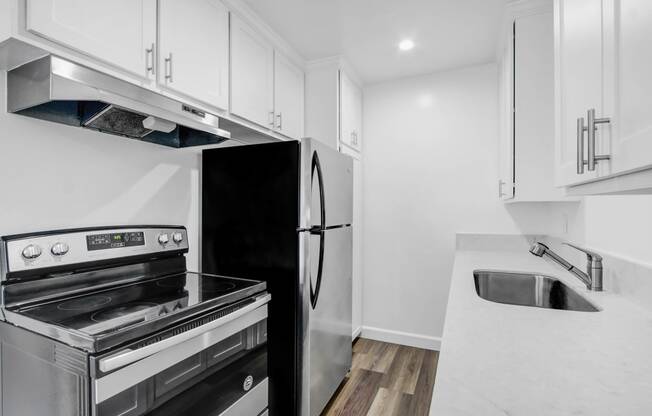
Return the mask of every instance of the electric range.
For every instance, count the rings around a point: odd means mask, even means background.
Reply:
[[[260,415],[267,408],[267,304],[270,300],[265,282],[186,271],[187,232],[183,227],[146,226],[77,229],[2,237],[0,264],[2,296],[0,332],[3,416],[31,414],[105,416],[159,414],[192,406],[194,415]]]

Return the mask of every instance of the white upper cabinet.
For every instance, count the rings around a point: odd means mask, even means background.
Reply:
[[[652,2],[644,0],[555,0],[556,68],[556,175],[558,185],[567,187],[568,193],[581,195],[628,192],[649,193],[652,187],[652,79],[649,75],[652,70],[652,55],[646,52],[652,39]]]
[[[304,72],[290,61],[283,55],[277,51],[275,54],[274,65],[274,97],[275,129],[280,133],[292,138],[299,139],[303,136],[304,112]]]
[[[498,61],[498,83],[499,89],[498,93],[499,111],[499,167],[498,190],[498,197],[503,200],[510,200],[514,198],[515,194],[514,189],[515,175],[514,166],[514,116],[513,111],[514,105],[513,101],[514,93],[514,61],[513,48],[514,44],[513,29],[513,24],[509,29],[507,35],[501,45],[500,57]]]
[[[26,29],[30,32],[105,62],[142,77],[153,77],[154,53],[156,38],[156,0],[116,0],[109,3],[100,1],[80,0],[26,0]]]
[[[339,70],[340,84],[340,142],[360,152],[362,143],[362,91],[351,79],[344,70]]]
[[[567,201],[564,190],[556,187],[554,181],[554,107],[554,37],[552,9],[532,1],[530,8],[523,8],[526,3],[519,3],[516,8],[508,8],[509,18],[504,28],[503,41],[500,46],[498,63],[499,105],[499,172],[497,192],[500,199],[511,202],[544,202]]]
[[[231,113],[260,125],[273,129],[276,125],[276,119],[274,115],[274,49],[271,43],[250,26],[235,15],[231,13],[231,104],[230,109]]]
[[[158,75],[159,83],[169,89],[222,109],[228,109],[229,71],[229,12],[220,0],[159,0],[159,38]]]
[[[614,61],[615,71],[607,67],[607,74],[615,73],[616,83],[615,92],[616,98],[613,113],[605,116],[613,116],[612,169],[614,174],[652,166],[652,53],[650,53],[650,44],[652,40],[652,0],[610,0],[604,12],[605,18],[614,22],[613,45],[607,44],[607,51],[615,50],[614,59],[607,61],[608,65]]]
[[[556,181],[558,186],[567,186],[596,179],[600,175],[608,174],[608,162],[598,162],[595,170],[591,171],[582,163],[588,160],[588,131],[581,131],[581,126],[587,126],[588,111],[594,109],[597,117],[604,117],[603,52],[602,0],[555,0],[555,48],[556,83],[555,87],[556,99]],[[600,126],[595,131],[596,155],[605,151],[608,143],[608,127]],[[578,154],[583,148],[583,155]]]

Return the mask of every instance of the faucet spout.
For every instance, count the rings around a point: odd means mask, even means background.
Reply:
[[[539,242],[536,242],[531,246],[529,252],[536,256],[541,257],[545,255],[574,275],[584,283],[589,290],[600,291],[602,290],[602,266],[601,262],[602,258],[596,254],[572,245],[569,245],[586,253],[589,259],[586,273],[582,271],[557,254],[544,244]]]

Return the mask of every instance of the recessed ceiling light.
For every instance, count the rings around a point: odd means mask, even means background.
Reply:
[[[409,39],[405,39],[400,42],[398,46],[399,46],[399,49],[403,51],[407,51],[413,49],[415,45],[413,41]]]

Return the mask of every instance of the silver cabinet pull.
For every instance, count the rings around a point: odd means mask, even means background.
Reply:
[[[498,194],[499,198],[501,198],[506,195],[503,191],[503,185],[507,184],[506,183],[506,182],[499,179],[498,184],[499,185],[498,190]]]
[[[584,156],[584,132],[588,129],[584,124],[584,118],[582,117],[577,119],[577,138],[576,136],[577,142],[577,174],[584,174],[584,163],[585,165]]]
[[[173,56],[171,52],[166,59],[165,57],[165,79],[167,83],[172,83],[173,81],[173,68],[172,70],[173,64]]]
[[[156,44],[152,43],[150,48],[146,48],[146,67],[147,73],[152,73],[150,74],[155,75],[155,45]]]
[[[590,109],[587,113],[588,127],[587,125],[588,137],[588,159],[587,163],[588,171],[595,171],[595,166],[597,161],[610,159],[610,155],[596,155],[595,150],[595,133],[597,129],[596,125],[610,123],[610,118],[595,118],[595,109]]]
[[[278,122],[277,127],[280,130],[282,130],[282,113],[280,113],[276,115],[276,117]]]
[[[269,111],[268,116],[269,114],[268,123],[272,128],[275,127],[275,112],[273,111]]]

